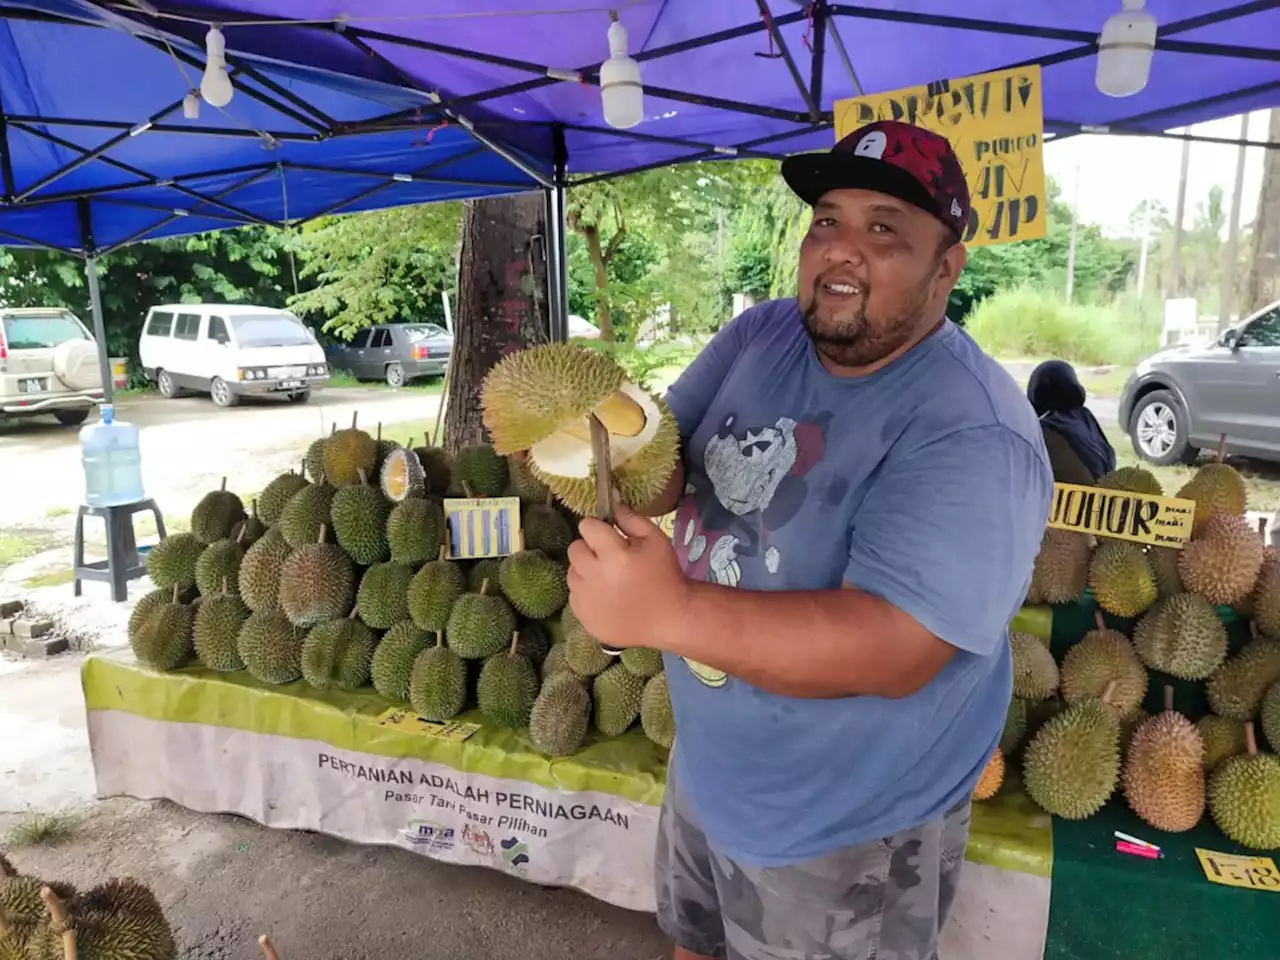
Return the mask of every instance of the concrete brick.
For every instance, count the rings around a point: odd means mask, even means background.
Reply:
[[[29,639],[13,636],[8,639],[8,651],[27,658],[36,659],[47,658],[65,652],[69,647],[68,641],[61,637],[48,637],[37,639]]]
[[[7,617],[0,620],[0,638],[13,634],[13,625],[14,621],[12,617]]]
[[[53,623],[49,621],[34,621],[19,619],[13,622],[13,636],[24,639],[38,639],[47,635],[53,629]]]
[[[24,608],[24,603],[18,599],[13,601],[8,601],[0,602],[0,619],[14,618],[20,614]]]

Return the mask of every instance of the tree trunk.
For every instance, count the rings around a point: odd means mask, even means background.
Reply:
[[[586,242],[595,277],[596,293],[596,324],[600,332],[601,340],[612,343],[616,340],[607,293],[608,279],[608,262],[602,246],[598,226],[579,228]]]
[[[531,192],[464,203],[460,264],[455,322],[455,342],[449,378],[444,436],[445,450],[454,455],[460,447],[487,439],[481,416],[481,390],[485,374],[506,354],[549,340],[550,320],[547,296],[545,247],[546,229],[544,204],[542,194]]]
[[[1262,183],[1259,194],[1258,209],[1252,232],[1253,246],[1248,278],[1247,297],[1240,314],[1244,317],[1280,297],[1280,150],[1264,150]],[[1270,110],[1268,140],[1273,142],[1280,141],[1280,108]]]

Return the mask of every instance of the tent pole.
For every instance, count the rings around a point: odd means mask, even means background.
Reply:
[[[563,128],[558,125],[553,129],[554,161],[554,185],[546,189],[547,206],[548,264],[547,271],[550,294],[550,321],[552,342],[564,342],[568,340],[568,306],[566,237],[567,225],[567,150]]]
[[[88,200],[77,200],[77,212],[81,230],[81,242],[86,265],[86,274],[95,337],[103,392],[103,403],[110,404],[113,400],[113,378],[109,357],[96,260],[97,252],[92,229],[91,207]]]

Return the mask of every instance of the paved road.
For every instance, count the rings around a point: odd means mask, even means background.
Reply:
[[[199,495],[227,474],[229,489],[254,492],[300,457],[310,439],[329,430],[331,423],[349,424],[355,411],[362,426],[434,419],[440,399],[434,394],[417,390],[396,391],[373,388],[332,388],[317,392],[307,404],[297,405],[270,399],[251,401],[230,409],[218,409],[204,396],[167,400],[151,397],[120,403],[116,418],[139,426],[145,489],[169,516],[188,512]],[[59,426],[51,417],[0,425],[0,496],[4,526],[21,525],[76,506],[83,497],[83,477],[78,448],[78,429]]]

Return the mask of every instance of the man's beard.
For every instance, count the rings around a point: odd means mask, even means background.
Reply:
[[[842,312],[821,323],[817,317],[819,288],[823,280],[820,276],[815,280],[810,303],[802,313],[803,324],[818,351],[837,366],[853,368],[866,367],[892,354],[911,341],[915,334],[928,298],[926,289],[919,290],[916,296],[889,317],[868,317],[871,286],[865,281],[859,281],[862,290],[861,299],[856,308]]]

